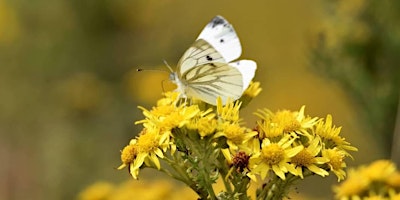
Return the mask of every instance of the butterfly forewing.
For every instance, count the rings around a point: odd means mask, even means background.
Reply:
[[[213,46],[218,52],[222,55],[226,62],[229,62],[233,60],[238,58],[241,54],[242,48],[241,50],[241,45],[238,37],[232,25],[226,20],[220,16],[216,16],[209,22],[203,30],[198,37],[198,39],[203,39]]]
[[[197,66],[203,65],[208,63],[219,62],[224,63],[226,62],[219,52],[217,52],[215,48],[214,48],[207,42],[205,40],[199,39],[200,40],[196,40],[194,44],[185,52],[178,64],[177,70],[178,74],[179,75],[183,74],[187,71]]]

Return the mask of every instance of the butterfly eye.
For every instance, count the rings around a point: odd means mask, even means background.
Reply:
[[[176,75],[177,77],[176,73],[170,73],[169,76],[170,80],[175,81],[177,79]]]

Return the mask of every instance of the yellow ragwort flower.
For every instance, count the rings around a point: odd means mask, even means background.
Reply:
[[[242,127],[237,123],[232,124],[227,122],[219,125],[219,130],[215,135],[214,137],[219,137],[223,136],[227,138],[227,143],[230,148],[235,149],[235,150],[239,148],[238,145],[241,145],[248,141],[258,134],[257,132],[248,130],[244,127]]]
[[[326,163],[329,167],[330,171],[332,171],[338,178],[338,182],[345,179],[346,173],[344,170],[345,167],[346,169],[346,164],[344,161],[345,156],[346,158],[347,153],[344,151],[337,148],[332,148],[334,149],[326,149],[322,150],[322,156],[330,160]]]
[[[228,100],[225,105],[223,105],[222,100],[219,96],[217,99],[217,113],[218,119],[225,121],[232,122],[236,123],[239,122],[239,111],[242,103],[239,101],[233,102],[233,101],[228,99]]]
[[[359,173],[354,170],[349,170],[349,177],[340,185],[333,188],[336,194],[335,197],[340,200],[349,200],[353,198],[356,198],[361,199],[360,197],[364,192],[368,190],[368,185],[369,187],[370,182],[367,178],[363,176],[359,176],[358,174]]]
[[[78,200],[103,200],[110,199],[112,196],[114,189],[115,191],[115,186],[112,184],[107,182],[101,181],[89,186],[79,193],[78,198]]]
[[[309,146],[306,147],[301,151],[293,157],[291,159],[291,163],[295,164],[296,168],[296,173],[293,175],[299,176],[303,179],[303,167],[305,167],[312,172],[319,175],[323,177],[329,175],[329,173],[325,170],[317,166],[325,163],[329,161],[330,160],[324,157],[317,157],[318,155],[321,151],[322,147],[320,143],[320,139],[316,137],[310,142]]]
[[[122,169],[126,167],[128,165],[132,163],[135,159],[137,155],[137,149],[136,145],[132,144],[128,144],[130,145],[125,146],[123,150],[121,152],[121,157],[122,165],[117,169]]]
[[[290,163],[291,158],[298,154],[299,152],[303,150],[303,146],[299,146],[293,147],[292,146],[296,138],[291,137],[290,135],[287,135],[283,137],[276,143],[271,142],[268,138],[263,139],[261,149],[250,158],[250,167],[251,171],[249,177],[252,178],[256,175],[260,175],[263,180],[266,177],[268,172],[271,170],[278,176],[283,180],[285,180],[285,173],[289,171],[295,175],[296,171],[294,165]]]
[[[147,166],[150,166],[154,164],[157,169],[160,169],[160,162],[157,158],[164,158],[163,151],[165,152],[169,144],[169,133],[164,131],[164,134],[160,134],[156,129],[152,129],[144,128],[141,133],[136,139],[132,139],[129,145],[124,148],[121,154],[121,159],[123,163],[118,169],[122,169],[128,166],[129,171],[133,178],[137,179],[139,172],[140,167],[141,167],[145,161]]]
[[[351,146],[349,142],[345,141],[345,139],[339,136],[341,129],[341,127],[335,127],[332,123],[332,116],[328,114],[325,120],[321,120],[316,124],[314,132],[315,134],[320,136],[325,144],[326,149],[327,148],[331,148],[336,147],[345,150],[353,151],[357,151],[359,150],[355,147]],[[347,153],[347,155],[351,157],[351,155]]]
[[[157,101],[157,106],[162,106],[177,105],[177,104],[179,100],[180,93],[178,92],[167,92],[163,94],[165,97],[160,99],[160,100]]]
[[[259,94],[262,90],[262,88],[260,88],[260,82],[255,82],[251,81],[249,87],[244,91],[243,96],[248,96],[252,98],[253,98],[259,95]]]
[[[146,117],[146,119],[142,120],[136,122],[136,124],[143,123],[148,123],[153,124],[157,127],[164,131],[172,130],[174,128],[178,127],[182,127],[190,122],[191,119],[197,115],[200,111],[197,105],[188,106],[182,105],[178,106],[172,105],[160,105],[162,106],[152,107],[154,108],[150,111],[142,107],[138,107],[143,110],[143,113]]]
[[[218,124],[217,126],[216,114],[211,112],[213,111],[212,109],[208,109],[208,110],[200,112],[197,116],[192,119],[191,122],[186,125],[186,127],[193,130],[197,130],[201,137],[204,137],[213,133],[214,133],[217,128]]]
[[[393,162],[389,160],[377,160],[369,165],[365,166],[358,167],[357,169],[353,169],[349,171],[349,177],[340,185],[335,187],[334,190],[335,190],[337,199],[349,199],[355,197],[359,199],[399,199],[399,182],[396,187],[392,183],[393,178],[398,180],[400,179],[399,174]]]
[[[387,178],[386,183],[390,186],[396,188],[400,188],[400,173],[399,171],[395,171],[397,172],[394,172],[391,176]]]
[[[386,182],[386,180],[395,174],[396,170],[396,166],[391,161],[387,160],[378,160],[372,163],[362,170],[360,170],[360,174],[361,172],[363,177],[364,176],[368,178],[371,182],[373,181]]]
[[[263,139],[265,137],[272,138],[280,136],[286,133],[292,133],[303,134],[312,139],[311,135],[308,130],[310,128],[316,123],[318,118],[311,118],[304,115],[305,106],[302,106],[299,112],[292,112],[287,110],[279,111],[274,113],[267,109],[259,110],[256,114],[261,120],[257,122],[259,131],[260,131],[260,135]]]

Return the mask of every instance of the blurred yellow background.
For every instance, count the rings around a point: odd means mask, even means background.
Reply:
[[[384,156],[383,151],[365,131],[351,97],[332,79],[328,79],[310,68],[309,49],[317,39],[318,32],[324,24],[326,11],[321,1],[314,0],[294,1],[287,0],[279,1],[214,1],[154,0],[124,1],[90,0],[86,1],[72,0],[40,1],[0,0],[0,199],[74,199],[82,189],[99,180],[105,180],[116,184],[130,179],[129,173],[114,169],[120,165],[120,150],[140,131],[141,127],[132,123],[142,118],[138,105],[150,108],[160,97],[169,75],[157,72],[136,72],[136,68],[153,69],[165,69],[163,59],[173,66],[192,43],[206,24],[216,15],[222,15],[233,25],[240,38],[243,50],[242,57],[255,60],[258,64],[255,80],[261,82],[262,93],[242,111],[242,116],[250,127],[254,125],[255,117],[252,113],[259,108],[298,110],[302,105],[306,105],[306,114],[321,117],[332,114],[335,125],[343,126],[342,135],[359,149],[350,165],[368,162]],[[331,184],[335,183],[337,179],[315,177],[301,182],[298,186],[300,193],[316,199],[331,197]],[[145,169],[140,180],[166,178],[160,173]],[[351,7],[362,1],[351,0],[347,5]]]

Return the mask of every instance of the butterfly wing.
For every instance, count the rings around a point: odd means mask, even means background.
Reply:
[[[234,67],[239,70],[239,71],[242,75],[243,87],[243,92],[247,89],[251,81],[254,77],[257,66],[256,62],[255,62],[251,60],[240,60],[235,62],[229,63],[230,66]]]
[[[224,103],[229,98],[236,100],[242,95],[243,89],[243,84],[242,75],[239,69],[228,64],[219,52],[206,41],[202,39],[199,39],[185,52],[178,64],[177,70],[177,74],[179,81],[180,92],[185,96],[197,98],[215,106],[217,97],[220,96]]]
[[[210,21],[199,35],[198,39],[202,39],[206,41],[218,51],[222,56],[226,62],[229,62],[236,59],[240,56],[242,51],[240,42],[238,37],[233,27],[227,20],[220,16],[216,16]]]
[[[231,63],[229,62],[239,57],[241,53],[241,46],[238,38],[232,26],[222,16],[216,16],[203,30],[195,42],[184,54],[178,63],[176,74],[173,73],[172,79],[178,86],[178,91],[185,97],[192,97],[200,99],[215,106],[217,97],[221,97],[223,103],[225,104],[228,98],[235,100],[240,98],[243,92],[248,86],[255,73],[256,67],[256,62],[249,60],[243,60]]]
[[[216,49],[212,47],[209,43],[202,39],[198,39],[200,40],[196,40],[194,44],[186,51],[178,63],[177,68],[178,77],[195,67],[203,65],[210,63],[218,62],[222,63],[226,63],[225,59],[222,56]]]
[[[235,100],[240,98],[243,92],[243,85],[242,74],[237,68],[233,67],[226,63],[208,63],[191,69],[184,73],[182,79],[186,81],[186,86],[185,91],[187,96],[197,98],[207,103],[212,105],[216,105],[216,99],[220,96],[224,105],[228,98]]]

